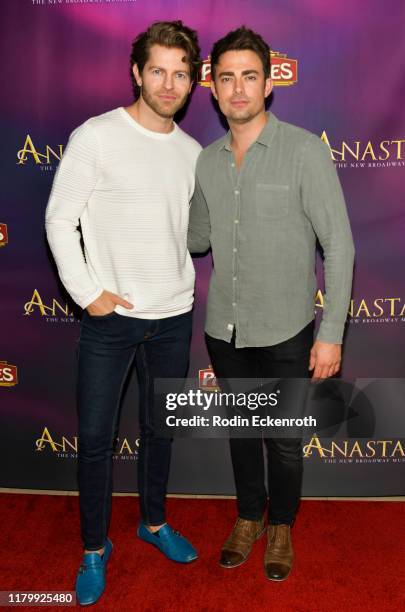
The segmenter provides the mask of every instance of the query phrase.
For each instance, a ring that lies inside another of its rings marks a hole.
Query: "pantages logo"
[[[28,133],[23,146],[17,153],[17,165],[23,165],[30,162],[44,170],[50,171],[54,169],[52,164],[56,159],[58,162],[62,159],[64,145],[61,144],[57,145],[56,150],[49,145],[45,145],[42,153],[37,149],[30,135]]]
[[[30,301],[24,304],[24,316],[30,316],[35,313],[40,316],[45,318],[45,322],[54,323],[62,322],[65,323],[75,323],[77,320],[69,309],[69,305],[67,303],[63,305],[54,298],[51,306],[45,305],[37,289],[34,289],[34,291]]]
[[[206,391],[216,391],[220,390],[218,385],[215,374],[213,370],[212,365],[209,365],[208,368],[202,369],[199,370],[199,388]]]
[[[348,142],[342,141],[337,145],[332,146],[326,131],[322,131],[321,140],[328,145],[331,152],[332,159],[338,168],[396,168],[405,166],[404,153],[405,151],[403,146],[405,139],[396,139],[382,140],[378,142],[366,141],[368,142],[356,141]]]
[[[35,448],[36,452],[50,452],[54,454],[59,458],[76,459],[78,450],[78,439],[76,435],[69,438],[65,436],[56,437],[51,434],[48,427],[44,427],[41,436],[35,442]],[[138,437],[131,445],[126,437],[122,440],[117,438],[113,457],[114,459],[129,460],[136,460],[138,455],[139,443]]]
[[[405,303],[403,299],[399,297],[381,297],[372,299],[351,299],[348,314],[348,322],[352,324],[401,323],[405,323]],[[315,307],[319,309],[324,308],[324,297],[322,291],[318,290],[315,296]]]
[[[0,386],[9,387],[14,386],[18,384],[18,377],[17,366],[10,364],[6,361],[0,361]]]
[[[0,247],[3,247],[7,245],[8,243],[8,234],[7,225],[3,223],[0,223]]]
[[[298,76],[298,63],[296,59],[287,58],[287,54],[283,54],[275,51],[270,51],[271,67],[271,77],[275,86],[288,86],[293,85],[297,82]],[[208,58],[203,61],[200,73],[199,84],[204,87],[210,87],[211,79],[211,66],[210,55]]]
[[[329,439],[322,442],[315,433],[307,444],[303,446],[303,454],[304,458],[312,457],[316,459],[321,459],[325,463],[342,463],[353,464],[376,463],[398,463],[405,462],[405,444],[400,440],[378,440],[374,439],[360,440],[346,439],[335,441]]]

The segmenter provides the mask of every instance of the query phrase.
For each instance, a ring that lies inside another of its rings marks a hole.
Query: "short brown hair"
[[[214,43],[211,53],[211,74],[213,81],[215,78],[215,69],[218,64],[221,55],[228,51],[250,50],[256,53],[262,61],[265,79],[270,76],[270,48],[260,35],[249,29],[243,26],[230,32],[225,36]]]
[[[139,88],[135,80],[133,73],[133,65],[137,64],[140,74],[149,58],[149,52],[151,47],[156,44],[169,48],[179,48],[185,50],[185,61],[189,64],[191,81],[196,78],[201,63],[199,42],[197,32],[183,25],[182,21],[178,20],[176,21],[167,21],[155,22],[143,33],[139,34],[133,42],[130,58],[130,75],[135,98],[139,93]]]

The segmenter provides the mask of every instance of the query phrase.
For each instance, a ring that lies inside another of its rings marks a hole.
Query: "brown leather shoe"
[[[264,517],[262,519],[255,521],[243,519],[239,517],[236,522],[230,535],[224,544],[221,552],[220,565],[225,568],[232,568],[240,565],[246,560],[250,553],[254,542],[261,537],[265,530]]]
[[[269,525],[267,534],[268,540],[264,560],[265,572],[268,579],[275,581],[281,581],[287,578],[291,570],[294,556],[291,539],[290,526],[285,523],[280,525]]]

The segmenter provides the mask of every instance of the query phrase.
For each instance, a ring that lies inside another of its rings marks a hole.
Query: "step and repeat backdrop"
[[[335,428],[331,437],[314,430],[304,444],[304,495],[335,496],[405,495],[405,430],[396,425],[396,410],[402,410],[398,395],[404,375],[405,305],[405,200],[405,109],[402,97],[405,84],[405,7],[400,0],[358,2],[330,0],[173,1],[123,0],[3,0],[0,5],[2,74],[1,120],[2,186],[0,217],[1,311],[0,374],[1,430],[1,487],[76,490],[77,426],[75,399],[76,349],[81,315],[59,281],[45,237],[44,214],[54,175],[71,131],[88,118],[133,101],[128,73],[131,41],[153,21],[180,19],[199,32],[204,61],[199,82],[180,125],[204,146],[225,133],[211,96],[209,54],[213,41],[243,24],[259,32],[272,47],[272,76],[276,86],[269,105],[278,118],[309,129],[327,143],[343,185],[356,246],[356,268],[345,342],[342,376],[349,386],[361,379],[360,387],[369,389],[368,400],[357,405],[356,417]],[[234,494],[234,487],[227,440],[183,439],[175,440],[170,483],[172,493]],[[125,389],[117,448],[114,456],[116,492],[137,491],[136,466],[138,452],[137,397],[136,376],[132,372]],[[205,390],[214,384],[203,337],[206,298],[212,261],[209,255],[194,259],[197,275],[194,327],[189,375]],[[318,320],[321,315],[324,295],[321,259],[318,261],[319,289],[313,301]]]

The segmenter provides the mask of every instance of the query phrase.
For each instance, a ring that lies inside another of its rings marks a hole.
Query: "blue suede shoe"
[[[106,566],[113,547],[111,541],[107,538],[105,546],[105,551],[103,557],[96,553],[88,553],[83,556],[83,560],[78,572],[76,583],[76,592],[78,603],[83,606],[90,605],[96,602],[101,596],[105,589]]]
[[[147,528],[143,522],[141,522],[137,531],[137,535],[143,540],[155,546],[160,550],[171,560],[181,563],[190,563],[198,558],[198,553],[186,538],[185,538],[178,532],[173,530],[168,524],[164,524],[157,532],[151,533]]]

